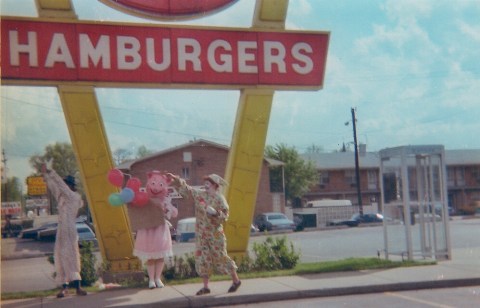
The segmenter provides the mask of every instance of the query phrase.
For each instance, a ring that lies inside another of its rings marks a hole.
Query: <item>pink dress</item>
[[[143,262],[154,259],[160,259],[173,256],[171,235],[168,222],[165,218],[163,222],[156,227],[138,229],[136,233],[135,245],[134,246],[133,255],[138,257]],[[176,208],[172,207],[172,215],[173,217],[177,216],[178,212]]]

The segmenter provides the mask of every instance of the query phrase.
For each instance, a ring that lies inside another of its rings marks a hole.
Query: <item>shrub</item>
[[[98,277],[98,273],[95,267],[96,263],[96,257],[93,253],[93,243],[84,241],[80,250],[81,271],[80,274],[82,278],[81,282],[82,286],[91,286],[97,281]],[[50,264],[55,264],[54,255],[48,255],[47,259]],[[57,274],[55,271],[52,276],[55,278]]]
[[[91,286],[97,281],[98,277],[97,272],[95,267],[96,263],[96,257],[93,253],[93,242],[82,241],[82,248],[80,249],[81,261],[81,272],[82,282],[81,280],[83,286]]]
[[[198,277],[195,267],[195,259],[193,253],[189,253],[184,255],[185,258],[174,256],[172,262],[171,266],[165,266],[163,273],[164,277],[168,280],[179,279],[184,279]]]
[[[268,236],[263,244],[254,243],[253,250],[256,256],[254,268],[259,271],[266,271],[284,269],[292,269],[298,262],[300,255],[294,248],[292,242],[288,248],[286,236],[273,238]]]

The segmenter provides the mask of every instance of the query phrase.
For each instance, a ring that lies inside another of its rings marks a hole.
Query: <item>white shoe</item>
[[[163,288],[164,286],[164,285],[161,280],[157,278],[156,280],[155,278],[155,283],[157,288]]]
[[[154,281],[152,280],[150,280],[149,283],[149,289],[153,289],[156,288],[156,285]]]

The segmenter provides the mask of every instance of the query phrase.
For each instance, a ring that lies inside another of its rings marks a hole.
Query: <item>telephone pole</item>
[[[8,192],[8,188],[7,181],[8,183],[7,170],[7,159],[5,153],[5,152],[2,148],[2,160],[1,160],[3,164],[3,172],[2,176],[4,177],[3,184],[5,185],[4,192],[4,197],[3,199],[6,203],[8,200],[8,195],[7,190]]]
[[[355,163],[355,172],[356,180],[357,194],[359,210],[360,215],[363,215],[363,209],[361,191],[360,179],[359,166],[359,158],[357,141],[356,126],[356,115],[355,108],[352,107],[351,110],[352,118],[354,143]]]

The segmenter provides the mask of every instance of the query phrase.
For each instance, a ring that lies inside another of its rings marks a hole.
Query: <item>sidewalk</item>
[[[232,294],[226,293],[231,281],[214,282],[210,284],[211,294],[202,296],[194,296],[195,292],[202,287],[201,283],[171,286],[167,286],[161,289],[125,289],[109,290],[82,297],[71,295],[60,300],[54,297],[4,301],[1,306],[6,308],[11,307],[181,307],[202,307],[223,306],[314,297],[336,296],[395,291],[480,285],[480,249],[458,249],[453,251],[453,261],[441,261],[436,265],[431,265],[383,270],[338,273],[254,279],[245,279],[237,292]]]

